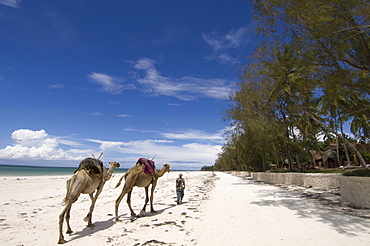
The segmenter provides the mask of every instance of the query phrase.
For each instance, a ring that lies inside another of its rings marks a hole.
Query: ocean
[[[49,167],[27,166],[20,166],[4,165],[0,165],[0,176],[31,176],[52,175],[73,175],[73,174],[77,168],[65,167]],[[125,173],[128,169],[119,168],[114,171],[114,173]]]

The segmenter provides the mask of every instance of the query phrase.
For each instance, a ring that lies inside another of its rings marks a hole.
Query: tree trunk
[[[312,114],[306,110],[301,106],[297,100],[292,94],[292,93],[286,90],[285,91],[291,98],[297,106],[313,120],[320,125],[325,129],[341,139],[343,142],[345,144],[354,151],[360,162],[363,167],[363,168],[367,168],[366,163],[359,151],[345,138],[340,134],[333,130],[325,124],[319,120]]]
[[[339,152],[339,146],[338,137],[336,137],[336,153],[337,159],[339,166],[341,166],[341,162]],[[334,168],[336,167],[335,165]]]
[[[266,166],[265,161],[263,156],[261,156],[262,159],[263,171],[266,172]]]
[[[286,148],[286,152],[288,161],[289,171],[293,171],[293,161],[291,155],[290,149],[287,144]]]
[[[296,156],[297,164],[300,170],[301,168],[302,170],[301,166],[298,154]]]
[[[350,166],[350,160],[348,150],[346,144],[343,144],[343,146],[345,150],[346,160],[347,160],[346,163],[347,161],[346,165],[347,167]],[[343,126],[341,122],[341,133],[344,138],[344,135]]]

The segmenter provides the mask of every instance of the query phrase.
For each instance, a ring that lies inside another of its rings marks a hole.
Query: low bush
[[[343,175],[348,176],[353,176],[366,177],[370,177],[370,169],[368,168],[364,168],[360,169],[357,169],[353,171],[349,171],[343,174]]]

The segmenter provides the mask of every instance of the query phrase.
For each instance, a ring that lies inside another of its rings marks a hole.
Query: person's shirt
[[[185,181],[182,177],[178,177],[180,178],[177,178],[176,183],[176,190],[179,191],[183,191],[185,188]]]

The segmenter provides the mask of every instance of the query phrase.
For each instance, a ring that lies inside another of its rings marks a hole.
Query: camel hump
[[[91,174],[103,174],[104,171],[103,166],[103,162],[100,160],[92,158],[86,158],[80,162],[78,169],[77,168],[76,172],[80,170],[85,169]]]
[[[139,158],[137,162],[138,162],[144,165],[144,173],[152,175],[155,173],[155,162],[152,160],[151,160],[144,158]]]

